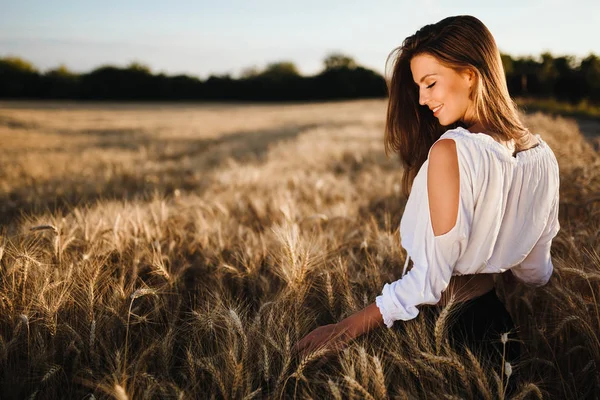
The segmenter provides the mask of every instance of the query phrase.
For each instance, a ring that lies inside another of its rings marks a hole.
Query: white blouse
[[[514,275],[527,284],[538,287],[547,283],[553,271],[550,253],[551,242],[560,229],[558,218],[559,198],[559,167],[554,153],[545,141],[536,133],[539,145],[516,154],[484,133],[473,133],[461,127],[446,131],[439,139],[455,140],[459,164],[460,190],[459,210],[455,226],[446,233],[435,237],[430,218],[427,187],[428,158],[416,175],[400,224],[401,245],[408,253],[401,279],[384,285],[381,295],[375,299],[387,327],[392,327],[394,320],[408,320],[416,317],[420,311],[416,307],[421,304],[437,304],[452,275],[487,273],[500,273],[511,269]],[[413,267],[406,273],[409,258],[413,259]]]

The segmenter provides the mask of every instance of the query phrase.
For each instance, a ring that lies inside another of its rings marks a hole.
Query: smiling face
[[[420,54],[413,57],[410,62],[410,66],[413,79],[419,88],[419,104],[426,106],[431,110],[442,126],[450,125],[459,120],[463,122],[468,126],[475,123],[473,115],[473,103],[469,96],[475,77],[472,71],[459,72],[443,65],[433,56],[426,54]]]

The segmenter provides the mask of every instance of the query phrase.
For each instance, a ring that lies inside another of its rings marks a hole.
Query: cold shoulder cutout
[[[431,220],[434,236],[440,236],[448,232],[455,226],[458,212],[458,208],[460,196],[460,176],[456,146],[454,140],[438,140],[432,147],[429,153],[429,163],[427,173],[427,188],[429,203],[430,220]]]

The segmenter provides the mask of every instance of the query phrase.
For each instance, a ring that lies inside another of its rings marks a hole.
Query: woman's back
[[[448,232],[439,236],[432,235],[427,196],[427,161],[423,165],[414,181],[410,196],[405,209],[400,228],[402,244],[414,262],[427,263],[428,253],[435,247],[450,247],[462,241],[462,248],[452,271],[453,275],[484,273],[498,273],[511,269],[517,277],[532,285],[545,284],[553,270],[549,254],[551,241],[560,228],[558,221],[558,203],[559,173],[557,161],[550,147],[537,135],[539,145],[517,153],[514,158],[511,151],[485,133],[472,133],[462,127],[446,131],[439,139],[453,139],[456,143],[460,174],[460,203],[456,225]]]

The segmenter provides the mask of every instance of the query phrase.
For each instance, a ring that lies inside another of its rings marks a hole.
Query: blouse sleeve
[[[461,140],[455,140],[459,167],[460,188],[458,213],[455,224],[450,231],[438,236],[434,235],[430,216],[427,185],[427,177],[428,159],[423,165],[415,178],[400,225],[402,244],[413,261],[413,266],[409,272],[393,283],[385,283],[381,295],[375,299],[387,327],[391,328],[395,320],[409,320],[415,318],[419,312],[417,306],[421,304],[435,304],[439,302],[442,293],[448,286],[455,264],[465,251],[471,228],[474,206],[473,189],[469,155],[461,145]]]
[[[528,285],[536,287],[545,285],[549,280],[553,272],[553,265],[550,252],[552,241],[560,229],[560,224],[558,219],[559,203],[559,191],[557,189],[550,211],[547,224],[540,238],[536,243],[531,251],[521,263],[511,268],[516,277]]]

